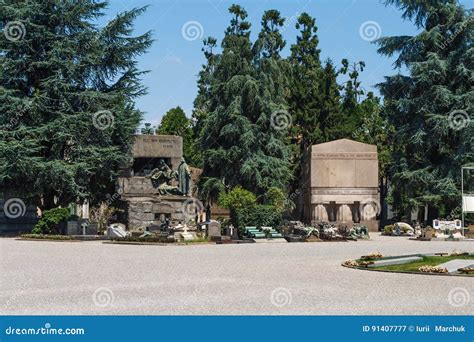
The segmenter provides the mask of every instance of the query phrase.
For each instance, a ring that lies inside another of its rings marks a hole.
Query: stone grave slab
[[[207,224],[208,233],[207,231],[207,234],[211,241],[217,241],[221,240],[221,225],[218,221],[212,220]]]
[[[408,263],[422,260],[422,257],[414,256],[410,256],[412,257],[406,257],[391,259],[374,261],[374,264],[369,265],[369,267],[375,267],[386,266],[404,264]]]
[[[464,268],[470,268],[474,267],[474,260],[456,259],[455,260],[451,260],[445,263],[438,265],[439,267],[443,267],[447,269],[449,273],[458,273],[457,269]]]

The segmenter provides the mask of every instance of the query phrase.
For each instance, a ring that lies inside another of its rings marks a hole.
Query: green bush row
[[[251,207],[239,208],[231,210],[231,216],[233,219],[234,223],[239,230],[243,232],[246,226],[255,226],[259,228],[263,226],[269,226],[275,228],[281,225],[283,220],[283,210],[276,207],[272,205],[255,205]]]
[[[126,237],[122,237],[112,238],[112,241],[134,242],[145,242],[166,243],[172,243],[175,241],[171,239],[169,239],[165,236],[148,236],[144,237],[132,236],[128,236]]]
[[[55,235],[49,234],[51,235],[45,234],[23,234],[22,233],[21,238],[26,239],[37,239],[42,240],[46,239],[51,240],[73,240],[73,237],[64,235]]]

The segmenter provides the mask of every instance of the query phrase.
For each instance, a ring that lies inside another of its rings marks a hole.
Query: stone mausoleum
[[[192,191],[188,194],[181,194],[177,193],[178,180],[173,179],[165,184],[166,190],[174,190],[167,193],[160,193],[161,189],[154,186],[152,175],[157,173],[161,174],[159,170],[165,169],[171,172],[176,172],[182,162],[183,141],[181,137],[164,135],[136,135],[132,149],[132,159],[129,165],[123,168],[117,180],[117,192],[120,196],[120,206],[123,210],[123,221],[127,222],[127,229],[134,230],[153,225],[158,225],[165,220],[169,220],[173,224],[184,223],[191,220],[198,221],[203,212],[200,202],[191,197]],[[195,179],[192,168],[190,167],[191,177]]]
[[[306,162],[303,169],[303,221],[312,224],[323,221],[339,224],[346,224],[350,227],[354,224],[366,225],[370,231],[378,231],[378,225],[377,216],[380,212],[380,204],[378,176],[378,155],[376,146],[345,139],[341,139],[312,146],[306,157]]]

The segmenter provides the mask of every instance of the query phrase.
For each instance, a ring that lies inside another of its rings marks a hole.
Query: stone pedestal
[[[191,197],[181,196],[167,196],[153,195],[149,196],[121,196],[122,206],[128,219],[128,230],[134,230],[152,225],[158,225],[167,217],[170,221],[171,226],[188,222],[194,221],[196,215],[197,215],[204,209],[199,205],[199,201]]]

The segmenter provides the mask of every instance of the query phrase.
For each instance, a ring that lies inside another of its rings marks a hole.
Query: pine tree
[[[277,110],[284,110],[284,86],[280,81],[284,80],[284,72],[280,69],[282,65],[279,56],[282,44],[277,28],[283,23],[277,11],[266,12],[262,22],[263,28],[256,43],[253,47],[250,38],[250,23],[246,21],[247,13],[243,8],[237,5],[232,5],[229,10],[233,17],[222,42],[222,53],[215,58],[216,64],[210,82],[210,93],[206,95],[207,113],[203,119],[200,139],[203,152],[203,178],[202,188],[209,188],[206,183],[218,184],[215,179],[222,181],[227,187],[241,186],[259,194],[274,186],[283,188],[291,175],[289,169],[289,152],[284,140],[284,133],[271,127],[271,115]]]
[[[113,189],[114,177],[119,164],[127,162],[132,136],[140,121],[141,114],[135,107],[132,100],[146,91],[138,80],[142,72],[137,69],[136,57],[145,52],[151,43],[150,32],[132,38],[133,22],[146,8],[140,8],[120,13],[103,28],[98,28],[95,23],[102,15],[108,3],[89,0],[73,1],[58,1],[44,0],[19,2],[7,0],[0,3],[0,22],[4,31],[0,38],[0,187],[4,193],[13,193],[46,208],[88,198],[93,202],[102,198]]]
[[[317,27],[314,19],[308,13],[302,13],[298,18],[295,26],[299,33],[295,42],[291,47],[291,53],[288,59],[291,67],[290,78],[291,83],[289,101],[289,112],[291,113],[292,123],[289,134],[292,151],[292,167],[293,179],[289,188],[290,193],[301,193],[301,188],[307,185],[301,182],[305,179],[301,176],[302,168],[306,162],[307,152],[313,144],[324,142],[324,137],[321,127],[322,121],[323,93],[322,89],[323,83],[323,73],[320,60],[320,52],[318,45]],[[295,217],[300,217],[303,212],[295,212]],[[297,210],[302,210],[302,206],[296,206]],[[302,199],[296,199],[297,204]]]
[[[377,146],[379,166],[379,185],[381,208],[380,218],[383,224],[387,218],[387,199],[389,187],[390,173],[390,169],[392,166],[392,161],[393,143],[392,139],[394,132],[394,128],[390,123],[380,103],[380,99],[374,96],[372,92],[369,92],[366,98],[358,105],[359,111],[364,114],[360,118],[358,125],[352,133],[352,138],[357,141]]]
[[[213,89],[213,83],[216,79],[215,74],[216,65],[217,65],[220,54],[216,53],[215,50],[217,46],[217,40],[212,37],[207,37],[204,41],[203,51],[206,61],[198,75],[198,93],[194,101],[194,108],[191,120],[194,139],[192,148],[194,152],[193,160],[194,166],[202,168],[203,166],[203,157],[199,138],[204,135],[203,128],[203,124],[211,108],[211,89]]]
[[[193,122],[194,135],[199,136],[202,128],[201,124],[202,124],[208,112],[211,105],[211,90],[213,86],[212,82],[216,79],[214,74],[220,55],[215,52],[217,41],[214,37],[209,37],[204,40],[202,50],[206,59],[206,62],[199,73],[198,84],[198,93],[194,102],[194,108],[192,116]]]
[[[340,126],[344,119],[342,116],[341,106],[340,87],[337,81],[338,74],[334,65],[329,58],[325,63],[322,73],[321,82],[322,83],[320,88],[322,97],[321,101],[320,110],[319,125],[322,136],[322,141],[324,142],[334,140],[338,138],[338,131],[337,127]]]
[[[307,148],[312,145],[324,141],[320,125],[321,124],[322,88],[323,74],[319,57],[317,30],[314,19],[306,13],[300,15],[296,24],[296,28],[300,30],[296,43],[291,46],[291,54],[289,59],[291,64],[292,70],[290,104],[290,111],[293,117],[292,130],[293,143],[299,145],[299,150],[295,159],[299,161]]]
[[[331,116],[326,129],[327,136],[330,140],[346,138],[352,138],[353,132],[363,123],[364,117],[372,113],[364,113],[364,107],[361,106],[362,96],[364,93],[360,86],[361,84],[359,78],[360,73],[364,71],[365,63],[361,61],[351,64],[346,58],[341,61],[342,67],[337,71],[336,76],[342,75],[347,77],[346,81],[338,87],[341,92],[340,97],[340,110],[330,114]]]
[[[388,114],[390,122],[395,126],[392,176],[393,190],[392,196],[396,210],[401,214],[428,205],[428,222],[439,216],[447,216],[461,204],[460,193],[461,165],[474,161],[474,122],[471,117],[474,103],[473,80],[473,46],[474,22],[472,18],[472,11],[467,11],[455,1],[444,1],[416,2],[405,0],[388,0],[385,4],[392,4],[403,10],[403,17],[412,21],[421,32],[414,36],[385,37],[378,40],[380,53],[389,56],[397,54],[396,67],[404,66],[409,70],[407,75],[398,74],[387,77],[383,83],[379,85],[382,93],[385,97],[385,109]]]

